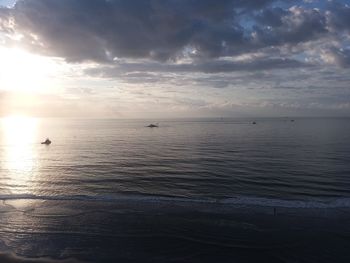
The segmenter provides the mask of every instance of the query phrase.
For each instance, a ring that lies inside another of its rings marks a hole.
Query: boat
[[[256,124],[255,120],[254,122],[253,120],[252,124]]]
[[[50,139],[48,138],[43,142],[41,142],[41,144],[50,145],[52,143]]]
[[[145,127],[154,128],[158,128],[159,127],[158,123],[156,124],[150,124],[147,126]]]

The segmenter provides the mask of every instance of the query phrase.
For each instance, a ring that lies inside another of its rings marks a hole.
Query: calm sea
[[[199,262],[349,262],[350,210],[350,118],[305,118],[241,119],[131,120],[37,119],[13,117],[1,119],[0,134],[0,248],[6,259],[11,253],[28,258],[39,257],[60,259],[73,258],[83,261],[102,262]],[[49,146],[40,144],[48,136],[53,143]],[[159,128],[145,127],[152,122],[159,122]],[[321,257],[319,250],[325,248]]]

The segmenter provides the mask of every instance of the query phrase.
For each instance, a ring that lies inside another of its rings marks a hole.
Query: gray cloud
[[[198,107],[222,107],[226,98],[233,98],[226,105],[236,105],[239,100],[247,107],[270,105],[294,108],[329,107],[347,107],[342,98],[348,98],[350,54],[349,48],[350,16],[350,7],[332,1],[324,5],[316,1],[307,4],[299,0],[276,1],[272,0],[133,0],[21,0],[12,8],[0,7],[0,46],[14,45],[29,49],[33,53],[60,57],[71,63],[83,64],[76,67],[80,77],[92,76],[103,84],[87,88],[70,85],[66,92],[75,97],[83,97],[97,105],[100,98],[111,108],[121,105],[120,111],[126,110],[128,103],[135,105],[133,99],[137,98],[147,107],[153,99],[180,107],[189,104]],[[119,87],[107,92],[103,89],[103,85]],[[177,91],[163,99],[164,93],[169,89]],[[196,100],[197,93],[196,87],[201,87],[200,99]],[[137,88],[148,90],[144,93],[136,95]],[[186,95],[179,95],[180,90],[193,91]],[[115,100],[106,102],[111,93]],[[213,95],[214,91],[219,94],[217,100]],[[92,60],[93,66],[84,63]],[[87,77],[86,84],[93,79]],[[327,101],[326,96],[334,98]]]
[[[7,8],[2,8],[0,5],[0,34],[1,32],[6,33],[10,33],[12,32],[11,27],[11,23],[10,18],[11,18],[10,14],[10,10]]]
[[[342,49],[332,48],[327,54],[335,64],[341,67],[345,68],[349,68],[350,66],[350,49]]]
[[[112,62],[114,57],[127,58],[146,58],[161,61],[179,58],[188,54],[194,58],[209,58],[236,55],[275,45],[293,44],[312,40],[328,33],[328,21],[325,12],[315,9],[306,9],[302,7],[294,7],[287,9],[269,7],[273,0],[222,0],[219,4],[212,0],[163,0],[141,1],[93,0],[23,0],[18,2],[13,9],[0,8],[0,31],[14,31],[22,35],[21,43],[36,51],[49,55],[64,57],[69,61],[78,62],[89,60],[100,62]],[[340,29],[348,28],[349,21],[348,16],[349,8],[341,5],[334,5],[330,10],[332,17],[329,21]],[[253,25],[252,29],[246,26],[246,17],[249,17],[249,23]],[[13,18],[14,24],[9,26],[8,20]]]
[[[262,11],[262,13],[257,16],[258,21],[261,21],[262,26],[260,25],[255,27],[256,41],[265,46],[271,45],[294,44],[311,40],[319,37],[319,36],[328,32],[326,20],[326,16],[320,11],[316,9],[303,9],[303,8],[294,6],[288,10],[284,10],[280,8],[268,9]]]
[[[331,4],[329,4],[329,8],[328,15],[330,26],[335,30],[345,30],[350,31],[350,6],[346,5],[343,5],[336,2],[331,2]]]
[[[283,25],[282,17],[288,15],[289,12],[279,7],[274,7],[276,8],[269,8],[261,10],[256,16],[257,21],[262,24],[269,26],[278,27]]]
[[[186,46],[190,46],[198,50],[201,55],[212,57],[224,54],[226,45],[243,45],[243,29],[235,20],[237,8],[251,10],[262,6],[270,1],[256,1],[222,0],[219,5],[215,5],[213,1],[207,0],[178,1],[172,0],[141,1],[73,0],[27,0],[19,1],[11,11],[12,16],[16,22],[16,30],[22,33],[24,41],[31,44],[35,43],[40,50],[49,54],[65,57],[69,61],[81,61],[85,60],[104,61],[109,61],[115,57],[151,58],[159,60],[164,60],[178,56]]]
[[[239,62],[219,60],[212,60],[204,62],[181,64],[166,64],[157,62],[139,63],[120,63],[115,66],[110,66],[90,68],[85,70],[86,74],[93,76],[112,78],[119,76],[128,72],[170,72],[178,73],[199,72],[211,74],[214,73],[222,73],[242,71],[255,71],[260,70],[283,69],[305,67],[310,67],[313,65],[291,59],[275,58],[264,58],[251,61],[243,62]],[[136,77],[150,77],[150,74],[145,75],[138,73]]]

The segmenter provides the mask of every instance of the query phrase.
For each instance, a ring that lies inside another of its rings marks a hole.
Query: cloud
[[[13,8],[0,7],[0,46],[15,46],[43,55],[63,58],[72,70],[70,75],[61,81],[68,83],[63,89],[65,98],[80,99],[80,104],[65,99],[53,98],[59,112],[61,104],[68,109],[87,108],[88,104],[104,104],[100,111],[125,111],[136,106],[135,99],[139,104],[138,112],[144,112],[153,100],[185,109],[185,103],[202,109],[224,105],[237,105],[239,99],[245,107],[264,104],[258,100],[275,105],[308,108],[308,105],[345,104],[341,101],[321,101],[323,96],[348,97],[349,72],[350,58],[350,6],[335,2],[288,0],[284,1],[266,0],[148,0],[140,1],[116,0],[20,0]],[[229,98],[237,98],[237,101],[222,102]],[[191,94],[182,94],[187,89]]]
[[[177,1],[173,0],[139,1],[93,0],[26,0],[19,1],[11,11],[11,16],[15,21],[16,29],[22,36],[22,42],[29,44],[35,49],[48,54],[63,57],[70,61],[78,61],[91,60],[101,62],[111,61],[114,57],[151,58],[158,60],[164,60],[177,57],[187,46],[196,49],[199,54],[210,57],[224,54],[226,45],[243,45],[243,30],[239,24],[235,22],[235,9],[252,10],[260,7],[271,1],[248,1],[226,0],[220,1],[220,5],[213,5],[213,1],[205,0]]]
[[[319,39],[350,29],[350,7],[332,2],[326,10],[296,6],[285,8],[274,5],[272,0],[222,0],[219,4],[212,0],[164,0],[142,1],[96,0],[21,0],[12,8],[0,7],[0,30],[8,35],[6,42],[11,43],[11,33],[17,36],[17,44],[25,46],[33,51],[47,55],[62,57],[71,62],[95,61],[101,63],[113,63],[115,58],[153,59],[159,61],[176,60],[187,55],[194,59],[214,58],[244,54],[273,46],[293,45]]]
[[[350,66],[350,49],[346,49],[333,47],[329,50],[326,50],[323,55],[323,58],[326,62],[337,65],[338,66],[344,68],[349,68]]]
[[[12,31],[11,18],[10,14],[10,10],[7,8],[2,8],[0,5],[0,33],[11,33]]]
[[[325,18],[321,12],[314,9],[306,10],[300,7],[293,7],[287,10],[279,8],[269,9],[263,8],[273,1],[265,0],[224,0],[217,4],[211,0],[176,0],[134,1],[100,0],[25,0],[17,2],[14,8],[10,9],[1,8],[0,17],[8,17],[8,11],[14,22],[14,30],[21,35],[21,42],[37,51],[50,55],[62,57],[74,62],[89,60],[100,62],[111,62],[115,57],[138,58],[149,58],[161,61],[177,58],[188,52],[197,57],[220,57],[250,51],[257,48],[254,44],[257,40],[261,46],[276,45],[287,43],[295,43],[308,40],[322,33],[326,33]],[[255,37],[250,36],[250,32],[244,25],[243,14],[251,14],[262,8],[262,13],[253,19],[264,24],[255,26]]]
[[[339,3],[335,2],[332,1],[329,5],[329,9],[327,12],[327,17],[329,21],[329,24],[332,29],[336,31],[339,30],[345,30],[350,31],[350,6],[348,5],[343,5]]]
[[[228,61],[222,60],[213,60],[196,63],[178,64],[170,63],[166,64],[157,62],[139,63],[132,63],[122,62],[114,66],[110,66],[89,68],[85,70],[86,74],[93,76],[112,78],[120,76],[128,72],[147,72],[149,73],[137,73],[136,77],[140,78],[159,77],[154,75],[150,75],[149,72],[173,72],[180,73],[197,72],[210,74],[246,71],[251,71],[294,68],[307,67],[312,67],[311,64],[304,63],[297,60],[281,58],[264,58],[245,62]]]
[[[279,47],[304,43],[335,35],[350,28],[350,10],[349,6],[333,3],[328,5],[328,10],[323,10],[301,6],[295,6],[284,8],[272,4],[274,0],[222,0],[219,4],[212,0],[164,0],[142,1],[108,0],[21,0],[12,8],[0,7],[0,31],[5,32],[7,43],[25,46],[32,51],[46,55],[62,57],[69,62],[93,61],[100,63],[114,63],[115,58],[149,59],[161,62],[189,57],[193,60],[235,56],[274,47],[275,55],[279,55]]]
[[[311,40],[319,37],[323,34],[328,33],[326,18],[322,12],[316,9],[305,9],[301,7],[294,6],[286,10],[280,8],[268,9],[265,10],[256,18],[263,23],[255,27],[255,37],[257,42],[265,46],[273,45],[294,44]]]

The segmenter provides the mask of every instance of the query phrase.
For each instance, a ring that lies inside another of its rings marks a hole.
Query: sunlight
[[[57,67],[52,59],[39,56],[28,53],[20,49],[14,48],[0,48],[0,58],[1,56],[0,65],[0,89],[16,92],[21,91],[43,91],[49,83],[50,77],[55,71]]]
[[[3,133],[2,137],[5,154],[1,161],[2,169],[7,170],[7,176],[8,180],[7,183],[12,193],[27,193],[31,187],[30,180],[31,180],[36,168],[37,154],[35,150],[35,138],[38,120],[34,118],[19,116],[10,116],[2,119],[1,124]]]

